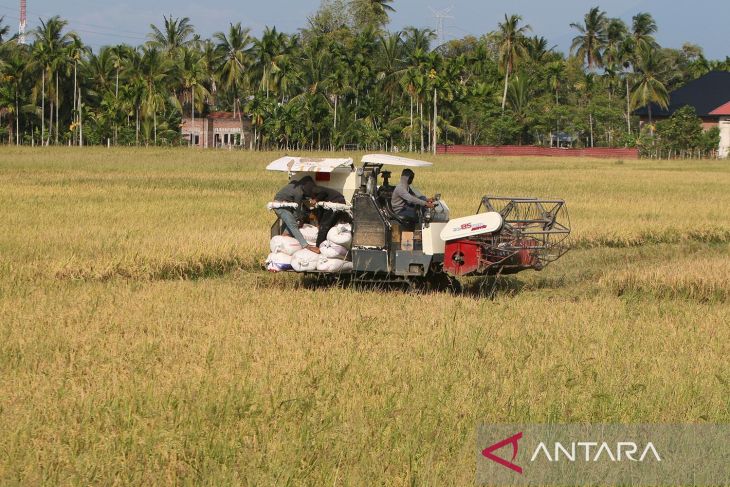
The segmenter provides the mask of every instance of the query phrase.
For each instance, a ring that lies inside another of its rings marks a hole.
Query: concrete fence
[[[543,156],[566,157],[591,157],[602,158],[635,159],[639,159],[639,151],[635,148],[595,148],[572,149],[551,148],[534,146],[507,146],[455,145],[450,146],[440,145],[437,148],[437,154],[471,155],[478,156]]]

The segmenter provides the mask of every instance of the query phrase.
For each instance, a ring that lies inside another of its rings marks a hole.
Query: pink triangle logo
[[[481,452],[483,456],[495,462],[520,474],[523,474],[523,469],[517,465],[513,463],[518,453],[518,441],[523,437],[523,433],[520,432],[512,436],[496,443],[488,447]],[[509,461],[492,453],[509,444],[512,444],[513,453],[510,461]]]

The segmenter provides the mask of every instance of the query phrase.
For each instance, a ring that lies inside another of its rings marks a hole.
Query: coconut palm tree
[[[166,100],[166,94],[169,94],[167,87],[168,76],[171,70],[168,59],[157,49],[152,46],[143,48],[139,66],[139,76],[143,85],[142,112],[146,121],[149,121],[150,115],[153,120],[154,143],[157,144],[157,115],[160,109],[164,107]]]
[[[148,36],[150,40],[149,45],[169,54],[189,45],[193,42],[193,37],[195,30],[188,17],[178,18],[173,18],[171,14],[169,17],[163,16],[164,23],[161,29],[150,23],[151,32]]]
[[[405,71],[400,81],[403,90],[408,93],[410,102],[409,124],[407,128],[407,131],[409,139],[409,152],[413,151],[414,114],[414,99],[416,95],[416,87],[418,82],[417,78],[419,75],[417,70],[413,68],[407,68]]]
[[[21,107],[20,102],[22,86],[26,78],[26,74],[27,60],[23,57],[19,51],[14,51],[5,60],[0,59],[0,91],[3,91],[0,95],[3,99],[0,103],[0,108],[4,108],[9,116],[9,140],[12,141],[13,135],[15,131],[15,144],[20,146],[20,119]],[[15,126],[13,131],[13,121]]]
[[[526,39],[525,34],[532,29],[529,25],[519,26],[522,17],[514,14],[508,17],[505,13],[505,21],[498,23],[498,29],[496,33],[496,39],[498,47],[498,55],[500,65],[504,72],[504,88],[502,100],[502,112],[504,113],[506,103],[509,77],[516,67],[520,60],[526,56]]]
[[[110,54],[112,58],[113,62],[113,66],[115,70],[115,97],[118,97],[119,90],[119,86],[120,72],[124,64],[126,55],[128,54],[129,48],[124,45],[117,45],[110,48]]]
[[[122,68],[122,72],[127,81],[122,87],[120,92],[123,99],[123,103],[132,106],[135,119],[135,144],[139,146],[140,140],[141,119],[142,105],[145,94],[145,82],[142,76],[142,55],[139,50],[130,50],[125,58],[125,62]]]
[[[542,63],[555,46],[548,48],[548,40],[542,36],[533,36],[525,39],[525,50],[528,58],[535,63]]]
[[[202,59],[201,61],[205,75],[205,84],[209,90],[209,95],[205,102],[208,105],[214,105],[216,101],[216,97],[219,81],[218,76],[218,72],[221,61],[221,56],[216,44],[212,40],[208,39],[200,43]]]
[[[178,72],[182,81],[183,91],[183,103],[180,108],[184,110],[184,103],[189,102],[191,109],[191,118],[193,127],[195,123],[196,101],[202,110],[204,100],[210,95],[204,84],[206,77],[206,73],[204,65],[204,59],[202,53],[196,49],[188,47],[182,50],[178,68]],[[194,140],[191,136],[191,145],[194,145]]]
[[[40,18],[40,25],[35,29],[34,58],[42,70],[41,88],[42,98],[42,138],[45,131],[45,97],[47,88],[51,96],[55,95],[56,133],[56,142],[58,142],[58,107],[60,103],[59,82],[59,72],[65,68],[68,58],[67,49],[73,38],[73,32],[63,32],[68,22],[55,15],[45,21]],[[49,143],[53,125],[54,103],[53,98],[51,104],[50,119],[51,123],[48,136],[45,143]],[[55,77],[55,89],[53,89],[52,82],[46,83],[46,79],[51,80]]]
[[[254,40],[254,51],[256,62],[256,68],[261,72],[261,76],[259,84],[260,89],[264,91],[268,99],[271,88],[271,84],[272,72],[277,68],[277,64],[287,44],[285,34],[277,32],[275,27],[272,28],[266,27],[260,39]]]
[[[657,48],[658,46],[654,38],[654,34],[658,31],[657,25],[651,14],[644,12],[635,15],[632,19],[632,25],[630,35],[632,46],[635,52],[641,49],[650,48]]]
[[[620,19],[616,18],[612,18],[606,21],[606,39],[605,48],[603,54],[603,63],[605,67],[604,77],[608,80],[609,90],[609,102],[611,101],[616,86],[619,79],[619,73],[626,58],[626,47],[627,29],[626,24]]]
[[[85,64],[85,73],[93,87],[93,92],[99,96],[103,96],[106,92],[113,91],[114,85],[114,74],[115,70],[114,63],[114,57],[111,48],[107,46],[102,46],[95,55],[93,52],[89,54]]]
[[[299,38],[297,35],[286,36],[282,34],[280,51],[276,58],[269,77],[270,89],[282,96],[282,101],[285,97],[285,91],[290,91],[298,82],[301,78],[303,70],[301,67],[301,60],[296,57],[300,51]],[[331,52],[325,52],[323,58],[323,62],[329,63],[332,58]]]
[[[508,91],[508,104],[512,114],[519,123],[521,127],[519,138],[519,145],[525,144],[525,133],[527,129],[529,116],[532,111],[532,98],[527,80],[525,76],[516,76],[510,83]]]
[[[554,93],[555,95],[555,101],[556,105],[559,105],[559,91],[565,77],[565,61],[561,60],[551,61],[546,67],[546,72],[548,84]]]
[[[592,102],[594,93],[596,88],[596,83],[597,75],[591,71],[587,73],[582,73],[580,79],[575,83],[574,87],[580,95],[580,99],[583,101],[588,112],[589,120],[589,133],[590,137],[589,142],[589,147],[594,147],[594,122]]]
[[[574,53],[582,60],[584,60],[590,71],[603,65],[602,54],[606,41],[606,26],[607,20],[606,13],[600,10],[599,7],[593,7],[584,17],[584,24],[572,23],[569,25],[580,33],[573,40],[571,46],[571,54]]]
[[[432,30],[427,28],[425,29],[421,29],[414,27],[408,27],[403,30],[403,38],[404,49],[410,59],[410,56],[418,49],[424,52],[429,52],[431,43],[436,37],[436,33]]]
[[[73,64],[73,100],[72,121],[72,125],[74,128],[74,134],[71,136],[75,143],[76,134],[75,133],[77,109],[78,81],[78,67],[84,56],[90,53],[90,51],[82,42],[78,35],[73,35],[72,40],[68,48],[68,56]]]
[[[240,118],[241,100],[241,91],[250,68],[253,38],[249,35],[249,30],[242,27],[240,23],[230,24],[228,33],[218,32],[214,34],[217,44],[216,50],[220,61],[215,77],[220,81],[223,88],[230,91],[233,95],[234,102],[233,106],[234,116],[238,113]],[[205,58],[208,72],[211,73],[210,65],[214,62],[210,54]],[[215,93],[215,85],[211,88]]]
[[[660,51],[651,47],[644,47],[639,49],[636,66],[637,78],[633,87],[631,97],[631,102],[633,107],[647,106],[650,130],[653,136],[652,105],[655,102],[660,108],[667,109],[669,102],[669,95],[665,86],[662,80],[668,71],[667,61]]]

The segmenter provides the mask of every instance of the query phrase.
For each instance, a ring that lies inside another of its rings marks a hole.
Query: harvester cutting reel
[[[513,274],[527,269],[540,270],[566,253],[569,249],[570,222],[564,200],[511,197],[483,196],[476,215],[451,220],[441,233],[441,238],[445,241],[444,270],[455,276]]]

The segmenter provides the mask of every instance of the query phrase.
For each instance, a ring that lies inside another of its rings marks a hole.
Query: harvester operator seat
[[[395,213],[392,208],[392,196],[395,186],[390,185],[389,180],[391,173],[390,171],[383,171],[380,173],[383,177],[383,184],[377,189],[377,197],[378,205],[382,208],[388,219],[396,222],[403,226],[413,226],[413,224],[406,221]]]

